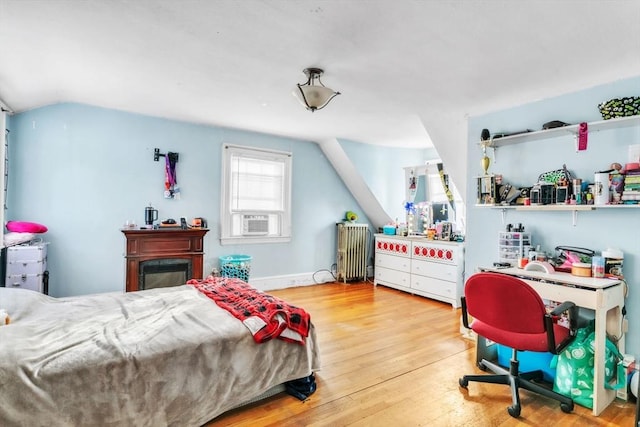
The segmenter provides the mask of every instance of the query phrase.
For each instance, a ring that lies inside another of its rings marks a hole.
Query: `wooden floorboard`
[[[635,414],[635,404],[616,400],[598,417],[592,416],[591,410],[577,405],[571,414],[564,414],[556,401],[521,391],[522,411],[520,419],[509,417],[506,408],[512,403],[508,387],[500,385],[471,383],[466,391],[458,386],[458,378],[467,373],[482,373],[475,365],[475,344],[460,335],[460,310],[454,310],[447,304],[368,283],[334,283],[271,291],[275,295],[308,310],[316,328],[322,368],[316,375],[318,386],[317,392],[303,402],[283,393],[222,415],[208,423],[207,427],[232,426],[501,426],[633,426]]]

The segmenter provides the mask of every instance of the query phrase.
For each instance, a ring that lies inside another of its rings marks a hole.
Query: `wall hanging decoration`
[[[456,210],[454,199],[454,197],[450,189],[448,182],[448,175],[444,173],[443,163],[438,163],[437,166],[438,171],[444,191],[446,195],[452,210],[455,212]]]
[[[418,183],[415,174],[415,168],[414,170],[413,168],[409,170],[408,186],[409,194],[409,201],[414,203],[416,195],[418,187]]]
[[[162,154],[158,148],[154,148],[154,161],[159,161],[159,157],[165,157],[165,172],[164,193],[164,197],[168,199],[180,199],[180,189],[177,184],[176,165],[180,154],[172,152],[167,152],[166,154]]]

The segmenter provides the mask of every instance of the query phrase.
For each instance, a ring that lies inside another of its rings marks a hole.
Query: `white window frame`
[[[267,149],[227,144],[223,144],[222,149],[221,208],[220,221],[220,245],[245,244],[278,243],[291,241],[291,197],[292,153]],[[283,179],[283,210],[272,211],[250,210],[232,210],[232,203],[232,166],[231,162],[234,157],[239,155],[260,160],[282,162],[284,166]],[[261,235],[245,235],[233,234],[233,217],[238,214],[253,215],[269,214],[277,217],[280,224],[279,229],[279,234]]]

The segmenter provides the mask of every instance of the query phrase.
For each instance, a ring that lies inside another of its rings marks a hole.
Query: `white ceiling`
[[[251,130],[315,141],[334,138],[394,146],[429,147],[433,138],[439,151],[467,136],[464,123],[467,116],[516,105],[640,74],[640,0],[525,1],[499,0],[418,1],[414,0],[242,0],[26,0],[0,0],[0,98],[16,112],[59,102],[76,102],[198,123]],[[314,113],[305,110],[291,94],[294,84],[305,80],[302,69],[312,66],[325,68],[324,84],[343,93],[322,110]]]

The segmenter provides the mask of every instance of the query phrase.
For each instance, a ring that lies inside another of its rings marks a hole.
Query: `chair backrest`
[[[467,311],[472,317],[495,328],[511,332],[532,334],[545,332],[544,316],[546,312],[545,306],[540,296],[533,288],[523,281],[515,277],[502,274],[485,272],[474,274],[466,282],[464,291]]]

